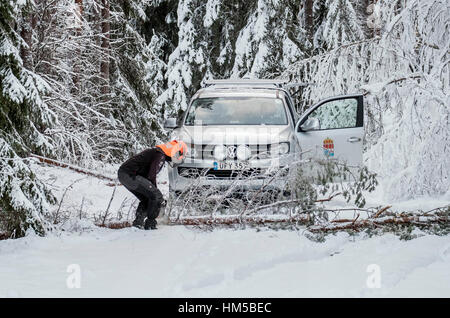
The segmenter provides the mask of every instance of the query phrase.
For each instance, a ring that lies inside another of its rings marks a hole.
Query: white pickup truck
[[[261,187],[273,166],[285,167],[301,158],[336,159],[347,162],[348,166],[358,166],[362,164],[362,141],[364,132],[363,117],[363,96],[358,94],[332,97],[315,104],[300,116],[296,113],[288,87],[299,85],[283,80],[215,80],[207,82],[206,87],[199,90],[193,97],[185,113],[179,121],[174,118],[166,119],[165,128],[172,129],[172,137],[182,139],[188,146],[189,150],[185,162],[177,167],[169,170],[170,189],[174,191],[182,191],[191,184],[193,178],[201,178],[201,184],[227,187],[232,182],[241,182],[243,187]],[[246,175],[238,172],[246,170],[261,177],[250,180],[235,180]]]

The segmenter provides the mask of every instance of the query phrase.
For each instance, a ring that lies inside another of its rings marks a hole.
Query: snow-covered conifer
[[[342,44],[350,43],[355,41],[365,39],[364,25],[360,19],[355,1],[345,0],[327,0],[325,4],[327,8],[327,14],[323,22],[322,37],[327,49],[337,48]]]
[[[0,181],[0,230],[5,231],[11,236],[18,237],[23,236],[27,230],[32,229],[38,233],[43,234],[47,226],[43,217],[49,210],[49,205],[54,199],[43,183],[38,180],[23,158],[31,152],[47,154],[53,152],[51,140],[44,130],[54,124],[54,115],[48,108],[42,97],[48,89],[48,85],[41,77],[24,67],[24,62],[20,55],[20,45],[26,45],[18,34],[14,24],[26,18],[30,8],[26,3],[19,4],[15,3],[3,2],[0,6]]]

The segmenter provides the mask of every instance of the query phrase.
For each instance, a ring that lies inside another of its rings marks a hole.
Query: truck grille
[[[189,147],[194,150],[193,154],[193,158],[202,159],[214,159],[213,152],[215,145],[202,145],[190,144]],[[256,145],[247,145],[250,149],[251,153],[251,157],[255,159],[265,159],[270,157],[270,150],[271,144],[258,144]],[[233,146],[238,147],[237,143],[236,145],[225,144],[225,147]],[[227,159],[233,159],[233,160],[237,159],[236,157]]]
[[[228,179],[243,178],[241,179],[252,177],[258,178],[262,178],[261,174],[263,169],[257,168],[252,168],[244,171],[232,170],[217,170],[206,168],[196,168],[178,167],[178,174],[183,177],[188,178],[197,178],[201,176],[204,176],[208,178],[215,179]]]

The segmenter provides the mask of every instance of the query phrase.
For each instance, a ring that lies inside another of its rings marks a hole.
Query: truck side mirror
[[[183,126],[183,121],[185,113],[186,112],[180,109],[177,116],[177,127],[179,127]]]
[[[301,131],[305,131],[303,132],[314,130],[320,130],[320,123],[319,119],[315,118],[308,118],[300,127]]]
[[[173,129],[177,128],[177,119],[175,118],[170,118],[166,119],[166,120],[164,124],[164,128],[169,129]]]

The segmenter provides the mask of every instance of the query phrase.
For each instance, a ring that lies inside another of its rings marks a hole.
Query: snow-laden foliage
[[[114,90],[113,106],[115,121],[122,126],[121,130],[125,133],[126,139],[125,144],[129,146],[132,154],[160,141],[165,136],[162,127],[164,109],[155,102],[155,98],[162,92],[166,64],[163,60],[166,40],[158,35],[145,33],[146,24],[152,22],[142,7],[153,1],[131,1],[126,10],[118,5],[114,7],[116,19],[113,25],[114,29],[113,58],[114,64],[112,70],[111,85]]]
[[[322,35],[323,41],[328,49],[336,48],[343,44],[354,42],[354,41],[364,39],[365,35],[364,34],[363,25],[359,22],[358,13],[356,7],[357,3],[352,1],[344,0],[327,0],[325,4],[328,9],[327,14],[323,22]]]
[[[252,0],[245,2],[234,0],[230,1],[214,0],[205,1],[185,0],[179,2],[176,13],[178,34],[173,52],[169,56],[165,77],[167,81],[166,89],[158,98],[158,103],[165,105],[168,111],[174,113],[180,110],[185,110],[190,98],[205,80],[212,78],[246,77],[272,78],[281,74],[289,64],[303,56],[302,50],[296,43],[301,41],[302,36],[301,25],[298,21],[298,16],[291,11],[294,1],[286,0],[273,1],[269,0]],[[171,17],[173,12],[169,12],[167,17]],[[160,5],[165,3],[161,0]]]
[[[168,64],[161,69],[164,73],[164,90],[158,97],[157,102],[164,106],[165,115],[185,109],[190,98],[206,79],[247,77],[256,78],[274,78],[283,73],[292,63],[327,49],[366,39],[366,7],[357,1],[328,0],[312,1],[284,0],[260,0],[238,1],[210,0],[206,1],[184,0],[176,3],[172,0],[145,2],[145,10],[149,19],[155,21],[147,25],[161,41],[167,41],[166,50],[171,55],[164,61]],[[167,32],[167,28],[175,30],[177,34]],[[310,12],[307,11],[309,1]],[[161,16],[165,17],[163,22]]]
[[[164,42],[156,37],[147,42],[143,34],[143,25],[149,21],[143,7],[158,2],[137,0],[125,3],[121,1],[73,0],[50,1],[37,0],[35,1],[7,2],[1,5],[2,14],[0,40],[0,108],[1,138],[7,148],[5,152],[5,176],[9,176],[2,185],[2,210],[14,213],[19,217],[25,213],[38,222],[37,211],[44,212],[38,204],[34,211],[29,204],[19,204],[23,198],[33,194],[38,183],[24,165],[11,165],[22,157],[35,153],[86,166],[99,161],[110,163],[121,161],[134,153],[159,141],[165,135],[160,125],[162,109],[153,106],[154,99],[159,93],[165,65],[160,56]],[[20,173],[24,182],[37,182],[22,195],[11,187]],[[52,199],[46,191],[41,191],[41,202]]]
[[[47,1],[35,1],[34,10],[22,19],[30,21],[32,37],[30,42],[32,62],[31,68],[45,79],[51,88],[46,99],[47,104],[57,115],[60,124],[52,128],[49,132],[55,145],[57,159],[87,165],[94,161],[113,162],[126,158],[129,152],[135,152],[156,142],[163,134],[159,121],[160,109],[154,108],[152,104],[158,84],[158,74],[163,68],[154,57],[160,42],[147,44],[145,40],[139,33],[139,28],[145,21],[145,15],[137,4],[143,1],[130,2],[127,8],[121,7],[122,3],[113,1],[107,8],[107,2],[88,0],[81,1],[63,0],[50,5]],[[35,21],[40,16],[40,22]]]
[[[425,194],[445,194],[450,187],[450,130],[449,113],[450,97],[448,93],[450,72],[448,55],[450,43],[449,32],[449,5],[447,1],[441,0],[417,1],[408,1],[407,6],[399,9],[398,4],[390,1],[379,1],[378,6],[382,28],[378,37],[341,45],[334,49],[295,63],[284,75],[296,80],[311,82],[316,84],[305,89],[300,100],[299,110],[303,110],[313,102],[327,96],[349,93],[360,92],[365,93],[366,162],[370,168],[378,172],[387,182],[386,195],[391,199],[407,198]]]
[[[45,186],[35,176],[28,166],[20,156],[32,151],[37,151],[47,154],[53,151],[51,140],[46,133],[46,129],[54,124],[55,118],[42,97],[49,88],[47,83],[39,76],[25,68],[19,52],[20,38],[10,25],[12,19],[26,9],[26,3],[21,5],[17,3],[13,4],[4,3],[0,7],[0,231],[6,231],[9,236],[22,236],[30,228],[43,235],[46,226],[42,216],[49,210],[48,202],[53,202],[53,198]]]
[[[55,200],[48,189],[35,175],[28,166],[28,163],[24,162],[4,139],[0,137],[0,231],[5,231],[8,236],[13,237],[18,237],[23,236],[30,228],[39,234],[44,234],[49,227],[48,223],[44,217],[50,210],[50,204],[55,203]]]
[[[82,9],[75,1],[64,0],[58,2],[51,6],[45,1],[36,1],[32,11],[23,17],[23,21],[29,21],[28,25],[36,23],[28,32],[32,32],[32,39],[30,43],[33,64],[29,67],[44,78],[52,88],[46,98],[46,102],[57,115],[60,124],[48,130],[55,145],[57,158],[66,160],[70,162],[85,162],[92,159],[107,156],[108,147],[105,143],[106,139],[103,133],[114,128],[108,112],[108,106],[101,94],[100,88],[103,84],[97,70],[100,66],[102,52],[96,42],[98,36],[89,21],[82,17],[88,17],[99,10],[98,6],[94,3],[87,2]],[[39,23],[35,20],[37,16],[41,17]],[[101,136],[100,143],[97,138]]]
[[[202,30],[197,30],[203,26],[196,20],[201,19],[202,15],[201,1],[189,0],[183,0],[178,3],[177,15],[178,37],[178,45],[169,57],[167,74],[168,88],[159,99],[160,103],[170,101],[169,104],[172,109],[185,109],[190,97],[187,93],[190,89],[192,95],[195,90],[195,86],[192,82],[194,77],[201,73],[205,66],[205,49],[206,43],[203,38]]]

